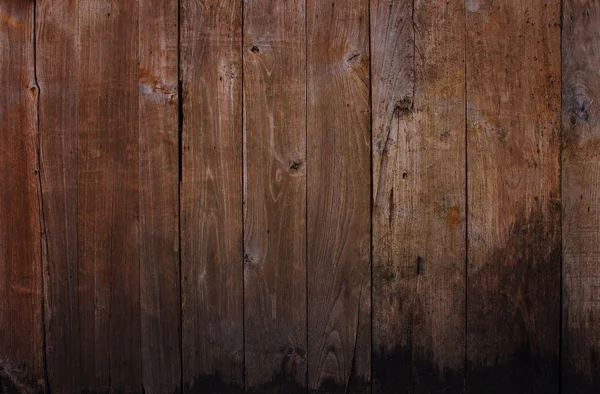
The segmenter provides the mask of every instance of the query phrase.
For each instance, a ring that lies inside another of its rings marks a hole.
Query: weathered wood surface
[[[181,379],[180,327],[179,222],[179,188],[178,73],[178,0],[139,0],[139,67],[138,76],[139,98],[139,117],[140,237],[140,280],[142,381],[145,393],[174,393],[180,391]]]
[[[307,4],[307,197],[307,218],[308,358],[308,384],[310,389],[328,392],[369,392],[371,376],[371,311],[370,260],[371,177],[370,170],[371,145],[370,136],[369,21],[368,2],[360,0],[327,1],[309,0]]]
[[[464,13],[463,1],[375,1],[371,3],[372,92],[373,126],[373,391],[379,393],[406,392],[463,392],[464,387],[466,220],[465,169],[465,110]]]
[[[306,393],[307,334],[306,327],[306,112],[305,2],[273,1],[246,1],[244,12],[244,139],[245,143],[244,188],[244,280],[245,350],[246,380],[248,391],[263,393]]]
[[[44,279],[46,352],[48,383],[48,389],[54,392],[80,392],[82,388],[80,375],[72,372],[79,368],[81,349],[79,321],[78,316],[79,310],[77,225],[78,221],[78,98],[77,85],[78,65],[77,36],[77,2],[72,0],[37,0],[36,5],[36,72],[40,91],[38,109],[41,184],[43,196],[43,213],[46,245],[45,250]]]
[[[599,5],[592,0],[560,0],[414,0],[267,1],[263,0],[168,0],[152,1],[0,0],[0,392],[362,392],[556,393],[593,393],[600,390],[598,306],[597,134]]]
[[[600,284],[599,265],[600,261],[599,186],[598,174],[600,170],[600,130],[598,124],[598,104],[600,100],[600,81],[597,76],[600,65],[600,3],[593,1],[567,0],[563,2],[562,64],[563,100],[562,104],[563,148],[562,176],[563,182],[563,300],[563,393],[600,393],[600,366],[597,361],[600,356],[600,306],[598,299]]]
[[[469,0],[466,4],[466,25],[468,169],[468,243],[467,334],[467,386],[470,393],[546,393],[559,392],[560,254],[560,1],[511,1],[502,2]]]
[[[244,387],[243,350],[242,155],[242,0],[203,1],[181,0],[181,34],[182,134],[181,223],[182,271],[182,317],[183,383],[186,392],[226,392]]]
[[[0,220],[0,392],[42,392],[46,385],[43,354],[43,304],[42,257],[45,253],[44,230],[38,156],[39,141],[38,128],[38,107],[39,89],[36,81],[34,43],[34,5],[32,1],[5,0],[0,3]]]

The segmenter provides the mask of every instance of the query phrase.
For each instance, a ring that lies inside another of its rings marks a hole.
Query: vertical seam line
[[[177,0],[177,77],[178,111],[177,115],[178,127],[178,197],[178,266],[179,298],[179,327],[178,338],[179,352],[180,374],[180,393],[184,393],[184,378],[183,371],[184,367],[183,360],[183,306],[182,261],[182,234],[181,194],[183,174],[183,109],[183,94],[181,64],[181,14],[182,0]]]
[[[37,138],[36,144],[37,162],[37,175],[39,194],[39,210],[40,214],[39,221],[41,233],[40,246],[40,267],[41,289],[42,293],[40,298],[41,304],[42,356],[42,365],[44,377],[44,381],[46,388],[46,392],[50,393],[49,379],[47,361],[46,319],[46,311],[45,298],[46,290],[44,262],[48,255],[48,245],[44,207],[43,188],[41,172],[42,171],[41,152],[40,114],[40,100],[41,90],[38,82],[37,71],[37,1],[34,0],[32,14],[32,36],[33,58],[33,75],[34,79],[33,83],[37,93],[35,105],[35,123]]]
[[[468,393],[468,276],[469,254],[469,194],[468,192],[469,182],[468,161],[469,163],[468,148],[468,106],[467,53],[467,9],[465,0],[463,3],[464,26],[463,42],[464,48],[463,52],[464,72],[464,124],[465,138],[464,142],[465,150],[465,223],[465,256],[464,279],[464,365],[463,380],[464,384],[463,391]]]

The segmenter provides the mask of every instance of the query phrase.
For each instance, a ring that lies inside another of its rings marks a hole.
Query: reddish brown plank
[[[241,0],[197,1],[181,0],[181,70],[183,103],[181,207],[183,355],[183,379],[185,392],[227,392],[244,387],[243,348],[242,163],[242,99],[241,95],[242,51],[242,4]]]
[[[0,3],[0,166],[0,267],[0,392],[19,392],[30,393],[43,392],[46,387],[43,358],[42,275],[43,221],[39,173],[38,152],[37,108],[39,93],[35,75],[34,32],[34,1],[7,0]]]
[[[56,392],[81,392],[80,374],[72,372],[79,369],[80,349],[78,311],[79,299],[78,284],[77,231],[78,184],[77,171],[77,95],[77,3],[73,0],[37,0],[36,5],[36,71],[40,89],[39,106],[40,163],[46,237],[46,262],[44,266],[45,290],[45,320],[48,378],[49,390]]]
[[[307,4],[307,90],[308,140],[307,160],[308,302],[308,384],[310,389],[328,392],[370,392],[371,323],[370,270],[370,204],[371,186],[370,161],[371,157],[369,91],[369,25],[368,2],[364,0],[321,1],[309,0]]]
[[[267,1],[247,1],[244,13],[244,67],[245,193],[245,256],[244,292],[245,298],[245,359],[247,386],[250,391],[279,393],[306,392],[306,141],[305,2]]]
[[[140,119],[140,243],[142,353],[143,367],[143,385],[146,392],[178,392],[180,388],[181,374],[179,334],[180,330],[179,255],[179,224],[178,99],[178,3],[173,0],[156,1],[144,0],[140,2],[140,54],[139,67]]]
[[[127,0],[113,0],[101,2],[79,2],[78,15],[78,148],[78,191],[79,321],[81,358],[78,371],[84,389],[94,391],[141,392],[140,316],[139,223],[139,177],[138,22],[138,3]]]
[[[139,57],[140,197],[140,234],[141,348],[143,371],[142,382],[146,393],[174,393],[180,391],[181,376],[180,331],[179,230],[179,151],[178,112],[178,2],[174,0],[140,0],[139,5]]]
[[[462,393],[464,388],[465,326],[465,266],[466,252],[465,223],[466,195],[464,32],[464,1],[439,1],[418,0],[394,2],[371,1],[372,98],[373,108],[373,180],[374,184],[373,247],[373,391],[379,393],[405,392],[418,393],[442,392]]]
[[[560,294],[560,1],[526,1],[514,0],[500,2],[469,0],[466,4],[467,26],[468,211],[467,378],[469,393],[558,393]]]
[[[600,166],[598,155],[600,144],[600,129],[598,125],[598,101],[600,97],[600,82],[597,77],[600,66],[600,5],[597,1],[567,0],[563,2],[562,63],[562,75],[563,108],[562,112],[563,144],[562,176],[563,182],[563,370],[562,393],[596,393],[600,391],[600,306],[598,299],[600,288],[600,276],[597,269],[600,259],[600,227],[598,219],[600,203],[598,192],[600,184],[597,176]]]

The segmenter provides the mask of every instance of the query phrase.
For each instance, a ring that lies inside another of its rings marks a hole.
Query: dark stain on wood
[[[559,313],[560,279],[558,273],[561,262],[560,231],[554,218],[559,214],[560,206],[551,201],[546,209],[539,208],[528,215],[523,214],[515,221],[503,246],[496,248],[483,265],[469,275],[468,290],[469,299],[478,300],[479,305],[488,306],[468,309],[467,349],[475,350],[478,356],[485,355],[478,361],[469,360],[467,366],[468,391],[472,393],[488,392],[493,393],[530,393],[534,392],[547,393],[558,392],[559,382]],[[479,339],[477,343],[480,348],[471,348],[471,337],[490,338],[487,342]],[[497,322],[494,331],[490,331],[489,321]],[[517,351],[507,353],[511,348]]]
[[[426,358],[416,355],[411,347],[394,346],[390,349],[380,348],[373,355],[373,394],[396,393],[464,393],[464,372],[450,369],[440,370],[437,364]]]
[[[467,384],[469,393],[503,394],[510,393],[520,394],[541,393],[546,394],[559,393],[558,374],[558,354],[549,357],[539,356],[532,351],[532,344],[525,342],[524,346],[509,356],[507,361],[497,361],[487,366],[467,364],[468,375]],[[494,382],[493,386],[490,382]]]

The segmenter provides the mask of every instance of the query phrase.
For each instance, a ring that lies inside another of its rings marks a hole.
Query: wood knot
[[[302,162],[298,160],[294,160],[289,163],[289,169],[292,171],[296,171],[301,167],[302,163]]]
[[[303,357],[305,356],[305,352],[303,349],[292,344],[286,344],[280,347],[280,351],[286,355],[287,357],[291,357],[295,355],[300,356],[298,357]]]
[[[421,256],[418,256],[417,259],[417,273],[418,275],[422,275],[423,273],[423,260]]]
[[[357,67],[360,63],[362,58],[361,53],[357,52],[352,52],[347,55],[345,60],[346,64],[350,66],[351,67]]]
[[[259,48],[255,45],[253,45],[250,49],[251,52],[256,54],[260,53],[260,52]]]
[[[581,120],[585,122],[590,122],[590,116],[589,112],[590,102],[586,99],[583,103],[570,111],[569,121],[572,126],[575,126],[577,122],[577,119]]]
[[[409,115],[413,110],[414,109],[413,100],[409,97],[404,97],[404,98],[400,100],[395,104],[393,113],[394,117],[399,118],[405,117]]]

